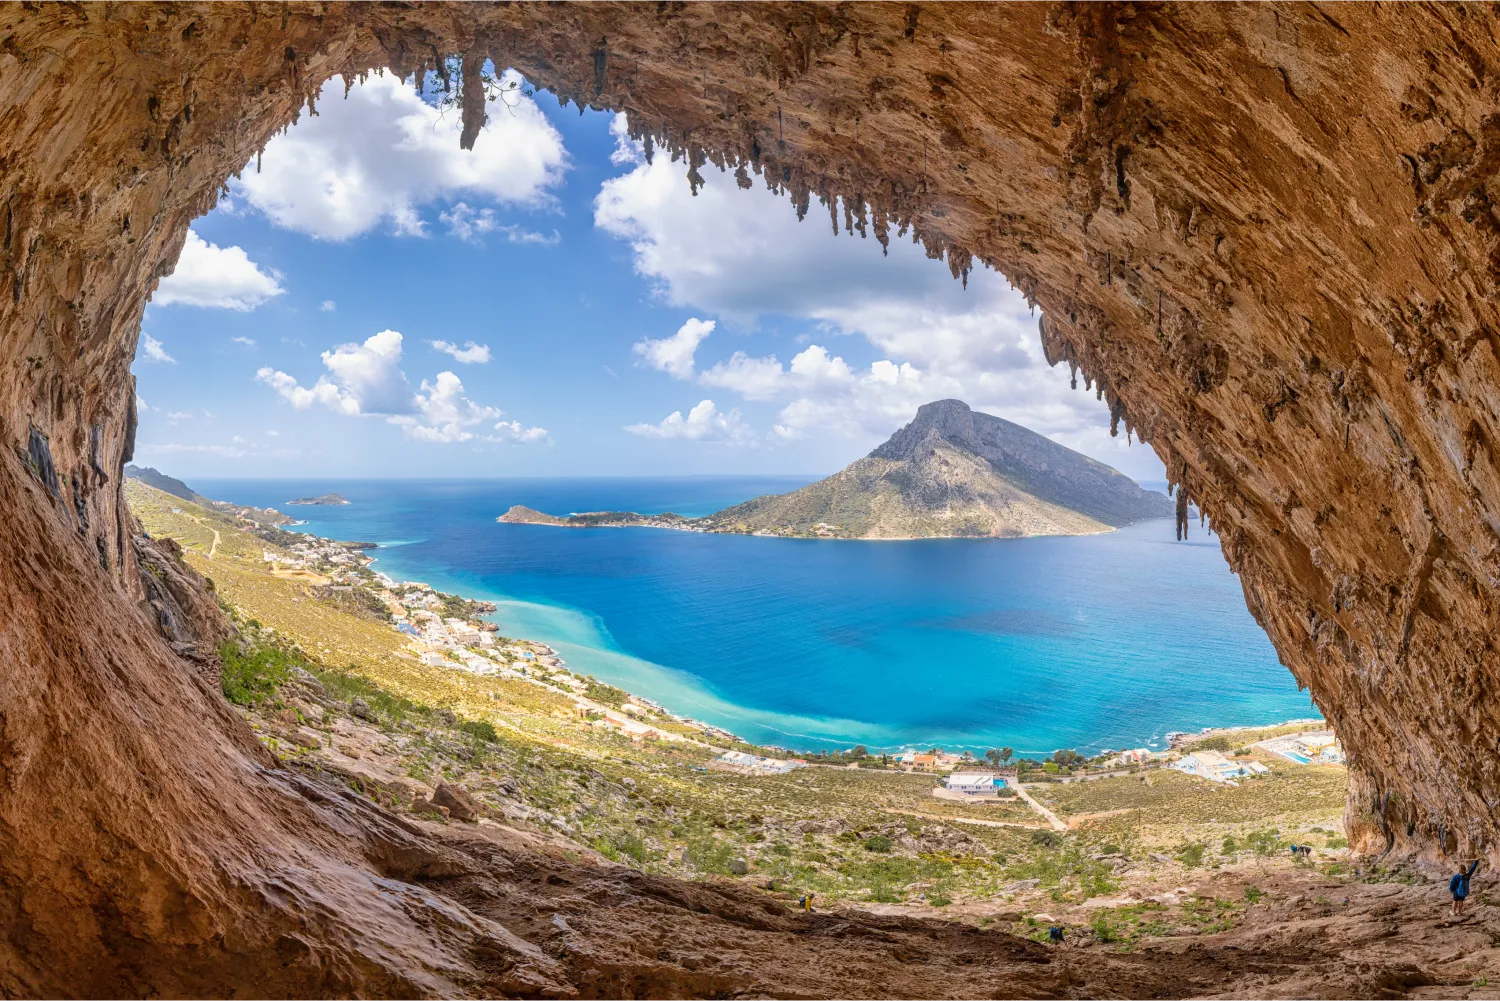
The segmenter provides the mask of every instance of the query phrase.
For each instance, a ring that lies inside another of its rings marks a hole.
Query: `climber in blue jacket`
[[[1449,888],[1452,896],[1452,914],[1459,917],[1462,913],[1463,904],[1469,894],[1471,880],[1480,862],[1476,858],[1467,870],[1461,868],[1450,880]]]

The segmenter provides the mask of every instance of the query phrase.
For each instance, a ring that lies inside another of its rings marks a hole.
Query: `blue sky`
[[[705,166],[706,186],[693,196],[681,164],[659,155],[648,166],[617,116],[562,108],[549,94],[501,88],[473,152],[459,150],[457,116],[418,98],[410,85],[376,75],[344,97],[342,81],[331,81],[317,106],[250,163],[217,209],[195,222],[176,272],[163,281],[147,310],[135,366],[142,412],[136,460],[182,477],[672,475],[703,473],[829,473],[868,452],[930,400],[951,397],[1025,425],[1145,480],[1163,477],[1150,449],[1108,437],[1105,406],[1041,360],[1035,316],[999,274],[975,273],[965,289],[911,242],[893,236],[888,257],[874,238],[832,234],[827,210],[816,205],[800,224],[789,201]]]

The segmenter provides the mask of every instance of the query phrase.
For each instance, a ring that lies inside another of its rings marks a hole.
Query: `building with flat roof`
[[[986,795],[997,795],[1000,789],[1007,787],[1005,778],[994,772],[983,771],[979,772],[953,772],[944,779],[944,787],[950,791],[967,795],[981,796]]]
[[[806,762],[799,759],[781,759],[769,758],[732,750],[725,752],[710,762],[710,767],[722,770],[753,774],[784,774],[805,766]]]
[[[1253,761],[1236,762],[1230,760],[1220,753],[1212,750],[1197,750],[1170,764],[1172,768],[1216,782],[1234,784],[1232,780],[1268,773],[1269,769],[1263,764]]]

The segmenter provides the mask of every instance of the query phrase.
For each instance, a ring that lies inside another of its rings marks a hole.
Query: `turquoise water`
[[[609,509],[704,514],[761,493],[791,490],[807,479],[759,478],[437,481],[193,481],[201,493],[248,504],[280,507],[289,498],[335,490],[354,502],[346,507],[282,508],[309,520],[307,530],[338,538],[376,541],[379,571],[496,602],[502,633],[548,642],[575,671],[595,676],[758,742],[808,751],[862,744],[879,749],[934,745],[953,750],[1011,746],[1020,754],[1161,745],[1167,731],[1266,723],[1317,715],[1245,608],[1242,591],[1211,536],[1178,544],[1170,521],[1145,522],[1105,536],[1011,540],[934,540],[899,542],[785,540],[640,529],[572,530],[494,522],[513,503],[555,513]]]

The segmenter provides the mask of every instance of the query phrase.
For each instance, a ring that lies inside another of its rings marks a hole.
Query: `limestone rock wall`
[[[1206,512],[1279,654],[1344,735],[1357,776],[1349,816],[1367,844],[1495,851],[1500,790],[1500,668],[1493,648],[1500,569],[1500,359],[1496,341],[1500,230],[1493,200],[1500,157],[1500,50],[1492,8],[1478,5],[752,4],[441,5],[229,4],[0,4],[0,458],[0,652],[0,884],[13,922],[0,975],[11,992],[52,991],[43,960],[111,955],[121,929],[205,963],[203,948],[243,947],[268,964],[275,947],[242,930],[255,907],[291,913],[263,888],[290,859],[326,875],[327,907],[366,900],[361,865],[292,794],[150,628],[120,489],[136,426],[130,367],[145,299],[174,265],[190,222],[329,77],[383,67],[415,73],[457,54],[471,70],[487,55],[568,99],[623,110],[657,155],[680,155],[689,185],[710,161],[785,192],[798,208],[865,239],[919,238],[959,276],[981,263],[1003,271],[1040,307],[1042,344],[1164,458],[1174,482]],[[296,938],[353,957],[362,930],[304,920]],[[467,90],[466,136],[479,127],[477,93]],[[27,895],[47,886],[60,917]],[[221,823],[225,802],[254,823]]]

